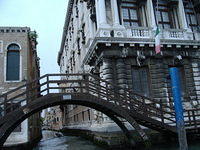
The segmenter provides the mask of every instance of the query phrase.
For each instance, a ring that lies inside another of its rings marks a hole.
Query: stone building
[[[172,94],[169,75],[169,68],[174,66],[178,67],[180,71],[182,94],[184,106],[188,108],[197,107],[200,101],[200,61],[199,63],[200,34],[198,29],[199,25],[197,20],[198,16],[194,9],[193,0],[158,0],[142,0],[69,0],[68,8],[65,21],[60,51],[58,55],[58,62],[61,73],[80,73],[85,72],[90,73],[124,88],[128,88],[142,95],[153,98],[169,105],[172,105]],[[105,126],[110,120],[103,114],[92,109],[80,106],[67,106],[64,111],[65,119],[65,126],[69,128],[83,128],[93,130],[92,125],[98,124],[95,127]],[[161,53],[155,54],[155,29],[158,25],[160,29],[161,47]]]
[[[63,124],[62,111],[60,108],[60,106],[54,106],[56,107],[51,107],[50,110],[45,112],[44,125],[45,129],[56,130],[58,131],[62,129]]]
[[[36,48],[37,42],[36,40],[37,36],[36,32],[31,31],[29,27],[0,27],[0,94],[2,94],[18,87],[19,86],[31,81],[39,77],[40,76],[39,63],[39,58],[37,57],[37,53]],[[40,113],[36,113],[21,123],[8,138],[5,144],[6,146],[10,146],[24,144],[31,144],[32,142],[41,138],[40,115]],[[22,97],[19,97],[16,101],[16,103],[19,102]],[[20,104],[24,106],[24,102]],[[14,109],[18,107],[17,104],[16,105]],[[9,108],[5,111],[9,112]],[[23,92],[27,89],[23,89],[25,90],[19,92]],[[6,105],[9,107],[9,103]],[[18,94],[20,93],[15,93]]]

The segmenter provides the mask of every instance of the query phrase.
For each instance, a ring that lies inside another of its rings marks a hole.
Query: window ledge
[[[17,80],[9,81],[7,80],[3,82],[8,83],[18,83],[23,81],[21,80]]]

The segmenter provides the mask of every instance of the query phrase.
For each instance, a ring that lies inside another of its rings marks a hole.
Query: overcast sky
[[[67,8],[68,0],[0,0],[0,26],[19,26],[24,27],[26,26],[31,28],[31,30],[36,30],[38,34],[38,46],[37,48],[39,58],[40,56],[41,75],[48,73],[54,73],[59,71],[57,63],[57,54],[60,48],[65,16]]]

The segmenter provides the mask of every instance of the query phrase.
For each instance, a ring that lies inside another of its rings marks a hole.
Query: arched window
[[[20,68],[20,47],[16,44],[10,44],[7,49],[7,59],[6,74],[6,80],[9,81],[14,81],[19,80]]]

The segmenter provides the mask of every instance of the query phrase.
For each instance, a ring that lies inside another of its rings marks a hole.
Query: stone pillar
[[[103,61],[102,69],[103,77],[106,81],[110,82],[114,81],[111,79],[113,79],[113,75],[112,72],[113,74],[112,61],[109,59],[104,58]]]
[[[113,17],[113,26],[116,27],[120,26],[119,16],[118,7],[117,0],[111,0],[111,4]]]
[[[95,0],[96,14],[97,28],[99,28],[99,23],[100,25],[99,21],[100,21],[99,15],[99,11],[98,0]]]
[[[99,8],[97,10],[99,15],[97,16],[99,16],[98,20],[99,18],[99,25],[102,27],[107,25],[106,15],[106,11],[105,0],[97,0],[96,3],[97,1],[96,6],[97,7]]]
[[[113,71],[112,64],[112,60],[111,60],[108,58],[103,58],[103,61],[101,66],[100,67],[100,77],[105,80],[112,83],[113,79]],[[104,119],[102,120],[105,121],[110,121],[110,119],[105,115],[101,114],[100,118]],[[104,86],[103,82],[102,84],[101,82],[102,86]]]
[[[149,25],[150,27],[155,28],[156,24],[155,16],[156,17],[154,14],[154,10],[152,9],[154,9],[153,5],[152,0],[147,0],[147,14],[150,14],[148,15],[149,17],[148,16],[149,21],[148,19]]]
[[[181,27],[184,29],[189,29],[188,25],[187,24],[185,12],[183,2],[182,0],[179,0],[178,6],[180,21],[181,21],[180,24],[181,22]]]
[[[162,100],[162,102],[168,102],[168,92],[166,80],[167,80],[167,74],[165,73],[168,73],[168,68],[165,68],[164,64],[162,62],[164,61],[161,59],[153,59],[151,60],[150,61],[149,68],[151,80],[151,86],[152,90],[153,98],[159,101]]]
[[[117,77],[117,81],[118,85],[122,88],[127,88],[127,84],[126,71],[126,67],[125,63],[124,63],[122,58],[118,58],[120,59],[117,59],[116,64]]]

